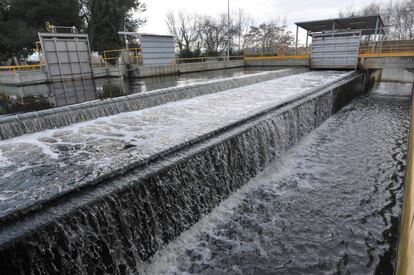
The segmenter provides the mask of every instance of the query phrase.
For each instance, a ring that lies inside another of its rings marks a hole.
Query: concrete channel
[[[135,111],[171,102],[228,90],[245,86],[281,77],[308,71],[310,69],[298,67],[271,72],[264,72],[260,74],[241,76],[238,77],[211,81],[178,87],[166,88],[148,92],[103,100],[99,100],[44,110],[8,116],[0,118],[0,139],[7,139],[22,135],[50,129],[58,128],[81,122],[125,112]]]
[[[414,273],[414,201],[414,146],[414,81],[413,82],[411,104],[411,124],[409,138],[409,150],[407,160],[407,166],[405,180],[404,202],[401,220],[401,226],[398,250],[398,257],[396,274],[402,275]]]
[[[139,153],[142,147],[121,142],[114,150],[124,150],[131,158],[115,159],[113,163],[107,162],[103,170],[96,174],[85,167],[90,176],[80,175],[80,179],[69,185],[63,184],[57,189],[39,182],[47,183],[56,176],[32,177],[42,172],[34,166],[15,175],[9,175],[1,179],[3,186],[16,186],[16,181],[22,180],[18,185],[25,191],[18,195],[7,195],[1,207],[3,211],[0,221],[0,269],[6,273],[55,273],[66,274],[89,273],[135,273],[162,247],[198,221],[232,193],[264,169],[273,160],[277,159],[350,101],[366,92],[380,76],[380,71],[341,73],[322,73],[317,81],[318,72],[289,71],[264,73],[254,80],[248,77],[244,77],[181,88],[152,92],[150,104],[143,104],[142,95],[110,101],[107,105],[115,112],[96,111],[96,108],[108,108],[100,105],[92,107],[98,115],[93,117],[81,115],[70,123],[83,121],[127,111],[146,112],[153,123],[171,118],[156,113],[154,108],[143,109],[168,102],[172,104],[191,104],[189,110],[202,106],[197,97],[176,103],[171,101],[191,98],[195,95],[177,96],[187,89],[194,91],[201,87],[197,95],[207,95],[199,99],[211,98],[211,103],[223,101],[221,96],[235,95],[227,99],[237,108],[244,106],[246,115],[233,120],[227,119],[219,128],[212,125],[194,132],[193,137],[154,151]],[[76,129],[49,130],[42,133],[35,133],[52,127],[40,126],[23,132],[30,133],[40,147],[46,150],[39,155],[37,149],[26,148],[27,153],[32,151],[40,157],[51,148],[57,148],[66,155],[56,158],[56,152],[49,155],[51,164],[65,163],[71,156],[71,150],[84,150],[53,145],[60,136],[66,145],[71,141],[64,138]],[[11,162],[21,162],[13,152],[12,146],[24,144],[30,134],[19,137],[21,132],[8,131],[1,148],[2,156],[8,157],[8,163],[2,163],[4,170],[13,170]],[[294,90],[298,76],[305,79],[301,92],[294,95],[287,94],[283,100],[276,98],[274,102],[268,99],[273,87],[279,91],[286,85]],[[250,111],[245,103],[237,105],[238,91],[229,89],[244,89],[245,95],[260,96],[259,87],[262,94],[262,107],[253,105]],[[122,105],[125,100],[138,102],[135,107],[115,108],[110,105],[118,101]],[[40,180],[33,190],[25,175],[35,181]],[[133,123],[128,116],[122,118],[126,124]],[[162,99],[169,93],[175,94],[174,98]],[[212,108],[212,114],[220,115],[219,109]],[[75,176],[76,170],[68,173],[68,179]],[[204,109],[200,109],[200,114],[209,114]],[[108,122],[97,119],[98,125]],[[88,130],[82,122],[83,133]],[[99,151],[95,144],[92,149]]]

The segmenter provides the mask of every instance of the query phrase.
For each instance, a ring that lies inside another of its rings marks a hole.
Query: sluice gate
[[[324,73],[320,72],[290,76],[245,87],[243,91],[232,90],[176,103],[115,116],[56,130],[33,134],[36,142],[32,145],[25,143],[26,135],[8,140],[0,147],[2,156],[7,158],[0,169],[9,171],[26,157],[14,154],[16,148],[23,147],[37,159],[45,158],[48,167],[40,167],[34,163],[24,163],[31,167],[16,174],[3,174],[1,181],[6,190],[1,206],[2,214],[0,218],[1,233],[0,240],[1,270],[11,273],[136,273],[155,252],[190,227],[232,193],[265,168],[271,161],[279,158],[290,148],[354,98],[365,93],[376,77],[376,73]],[[149,126],[163,121],[166,133],[152,131]],[[55,183],[56,174],[42,174],[45,168],[49,171],[65,171]],[[27,179],[34,177],[39,184],[33,187]],[[173,141],[165,140],[171,133],[178,134]],[[147,136],[132,135],[146,129]],[[17,183],[19,187],[14,195],[10,193]],[[283,86],[287,92],[280,97],[275,91],[283,92]],[[187,125],[182,132],[176,130],[178,126]],[[232,118],[229,113],[240,115]],[[185,121],[184,117],[195,119]],[[98,143],[91,142],[98,137]],[[211,113],[206,112],[206,105]]]

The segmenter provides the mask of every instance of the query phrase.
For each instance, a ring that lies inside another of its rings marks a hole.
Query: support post
[[[376,22],[375,32],[373,42],[374,43],[373,47],[374,53],[375,51],[375,50],[377,42],[378,24],[379,26],[379,17],[377,17]]]
[[[126,33],[126,29],[124,26],[124,30],[125,34],[124,36],[125,42],[125,46],[128,51],[129,46],[128,43],[129,45],[128,40],[128,38]]]
[[[297,26],[296,31],[296,38],[295,51],[295,55],[297,55],[298,45],[298,36],[299,26]]]
[[[309,33],[307,30],[306,35],[306,52],[308,52],[308,41]]]
[[[379,28],[378,42],[377,43],[376,48],[376,52],[379,52],[380,50],[380,46],[382,43],[382,37],[381,39],[382,35],[382,24]]]

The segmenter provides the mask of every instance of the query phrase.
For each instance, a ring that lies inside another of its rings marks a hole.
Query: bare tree
[[[180,12],[176,15],[170,11],[166,17],[166,23],[168,28],[171,35],[173,35],[176,41],[178,48],[181,52],[185,52],[183,51],[189,52],[195,48],[195,44],[198,38],[199,34],[198,22],[198,18],[197,14],[191,15]]]
[[[217,16],[199,15],[189,15],[181,12],[177,14],[169,12],[166,17],[166,21],[170,34],[175,37],[180,54],[188,53],[188,56],[197,56],[201,54],[208,55],[222,55],[227,48],[228,40],[228,19],[227,14],[221,14]],[[273,21],[254,26],[253,21],[244,10],[239,9],[231,18],[229,34],[230,34],[230,42],[231,52],[241,51],[246,47],[258,47],[262,48],[271,47],[286,47],[292,44],[294,39],[292,34],[287,28],[285,21]]]
[[[340,18],[351,17],[358,16],[358,12],[359,13],[352,5],[347,7],[343,10],[339,10],[339,16]]]
[[[199,27],[200,41],[203,48],[208,55],[219,55],[223,53],[226,48],[228,42],[227,31],[227,14],[222,14],[217,17],[205,16],[200,20]],[[230,36],[234,36],[235,32],[234,28],[232,26],[230,29]]]
[[[235,13],[234,13],[232,17],[233,21],[232,24],[235,31],[235,38],[237,42],[237,49],[238,51],[242,51],[245,47],[245,39],[244,39],[248,33],[250,29],[250,26],[254,25],[254,23],[250,16],[242,9],[240,9]]]
[[[266,51],[271,47],[273,52],[274,48],[287,47],[292,44],[294,40],[293,36],[291,32],[287,30],[287,26],[284,24],[280,24],[275,21],[267,23],[263,23],[257,26],[251,26],[249,32],[245,37],[247,46],[253,48],[260,48],[264,51]]]
[[[391,22],[394,28],[394,38],[399,39],[414,39],[414,0],[409,1],[396,3],[394,9],[395,15]]]
[[[373,15],[380,15],[386,27],[385,31],[386,35],[386,39],[414,39],[414,0],[407,0],[399,2],[378,3],[378,1],[374,1],[366,6],[361,8],[360,10],[356,10],[351,7],[344,11],[339,11],[339,16],[342,17],[356,16]]]

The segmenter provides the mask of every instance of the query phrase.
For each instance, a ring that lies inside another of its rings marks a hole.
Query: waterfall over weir
[[[178,87],[166,88],[139,94],[135,94],[121,97],[104,100],[100,100],[57,108],[16,115],[0,118],[0,139],[7,139],[19,136],[25,134],[33,133],[49,129],[59,128],[77,123],[124,112],[135,111],[175,101],[186,99],[218,92],[241,87],[286,76],[305,72],[309,70],[305,68],[295,68],[269,72],[265,72],[256,74],[223,79],[194,84]]]
[[[129,273],[137,271],[141,265],[161,247],[196,222],[227,196],[265,168],[270,161],[277,158],[349,101],[365,91],[370,78],[363,74],[338,74],[335,81],[323,82],[294,96],[286,97],[278,103],[270,101],[270,93],[263,92],[260,106],[260,92],[250,106],[244,101],[247,91],[242,98],[236,91],[228,98],[228,102],[234,102],[227,112],[235,112],[238,98],[241,108],[246,109],[244,115],[233,121],[228,117],[219,117],[205,125],[211,132],[203,132],[196,128],[187,128],[184,135],[195,134],[192,140],[182,140],[182,144],[167,143],[171,148],[162,153],[146,152],[135,160],[118,169],[116,174],[110,173],[96,181],[86,181],[84,185],[61,186],[62,193],[48,193],[52,186],[45,185],[55,176],[46,174],[36,179],[46,178],[44,185],[33,189],[30,183],[22,175],[20,186],[39,196],[45,191],[48,195],[21,209],[19,195],[8,197],[7,192],[1,195],[10,205],[3,205],[0,223],[0,270],[11,273],[57,273],[66,274],[89,273]],[[39,148],[49,148],[70,154],[53,160],[62,164],[61,171],[68,169],[65,160],[75,158],[71,164],[75,165],[80,160],[71,155],[72,150],[83,151],[79,146],[62,148],[62,143],[52,146],[60,137],[46,133],[36,137]],[[8,170],[20,159],[12,152],[6,150],[11,144],[6,144],[2,151],[3,156],[7,153],[9,157],[0,164]],[[134,146],[121,143],[127,154],[109,164],[112,169],[134,155]],[[196,103],[181,111],[184,115],[198,108]],[[218,96],[210,98],[212,103],[227,102]],[[33,167],[29,171],[37,174],[45,170]],[[114,153],[110,151],[109,155],[97,155],[109,159]],[[227,123],[217,129],[213,123]],[[10,184],[6,178],[1,179],[6,187]],[[87,149],[99,151],[96,145]],[[293,79],[289,80],[290,85],[297,85]],[[306,87],[311,86],[312,82],[305,82]],[[23,198],[30,199],[24,193]]]

